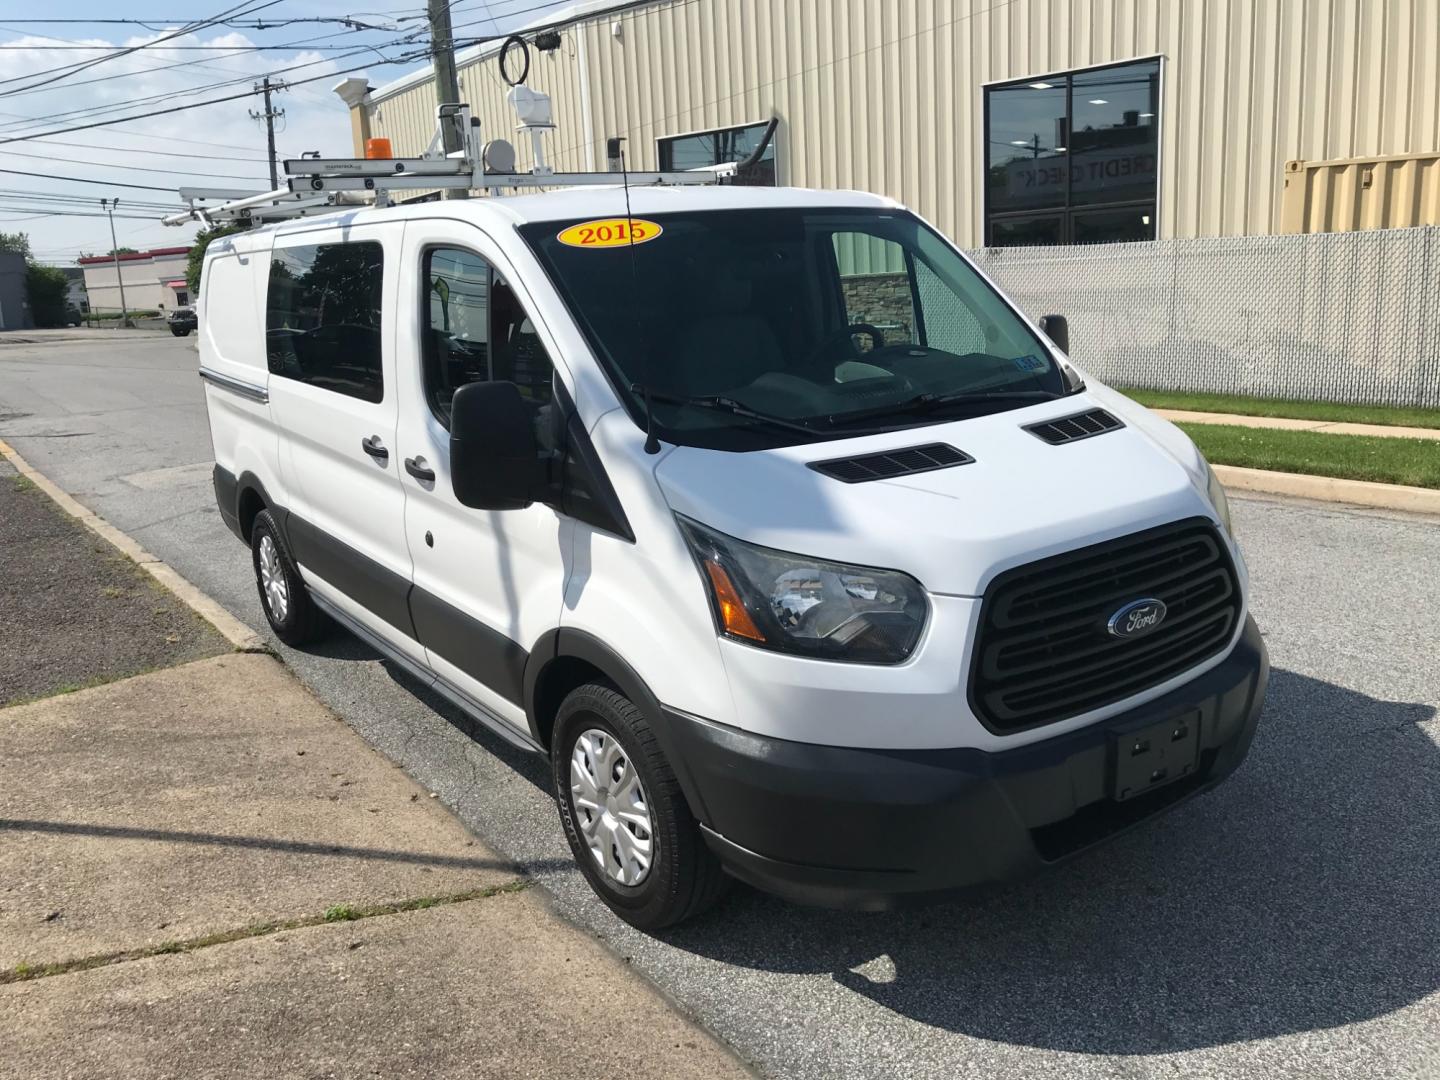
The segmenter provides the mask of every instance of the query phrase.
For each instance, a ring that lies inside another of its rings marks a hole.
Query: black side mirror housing
[[[1039,327],[1061,351],[1068,356],[1070,349],[1068,326],[1068,322],[1065,316],[1056,314],[1051,314],[1040,317]]]
[[[522,509],[531,505],[544,490],[546,476],[533,425],[532,410],[513,382],[474,382],[456,390],[451,404],[450,467],[453,491],[459,503],[468,507],[487,510]]]

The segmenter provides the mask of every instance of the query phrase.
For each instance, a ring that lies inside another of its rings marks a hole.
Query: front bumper
[[[1248,618],[1242,636],[1222,663],[1153,702],[1082,729],[1015,749],[990,753],[975,749],[891,750],[820,746],[758,736],[667,709],[666,726],[681,766],[681,779],[709,843],[735,877],[798,902],[866,909],[884,908],[909,895],[946,892],[989,881],[1017,877],[1072,856],[1215,785],[1235,769],[1247,754],[1262,707],[1270,670],[1266,649],[1255,623]],[[1199,767],[1187,777],[1123,802],[1111,798],[1112,745],[1118,738],[1181,715],[1199,718]]]

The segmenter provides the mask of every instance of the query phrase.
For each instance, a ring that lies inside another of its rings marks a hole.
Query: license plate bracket
[[[1144,727],[1114,734],[1111,747],[1113,784],[1112,795],[1116,801],[1128,800],[1191,775],[1198,765],[1201,718],[1199,712],[1190,712]]]

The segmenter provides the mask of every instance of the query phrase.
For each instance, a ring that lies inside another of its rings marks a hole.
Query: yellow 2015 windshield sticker
[[[632,218],[613,218],[588,221],[570,226],[557,234],[557,239],[566,245],[582,248],[612,248],[647,242],[659,236],[663,230],[659,224],[649,220]]]

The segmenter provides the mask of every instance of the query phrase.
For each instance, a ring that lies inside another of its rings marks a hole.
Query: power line
[[[85,183],[111,187],[116,187],[167,192],[174,191],[169,187],[118,182],[64,176],[59,175],[0,168],[0,173],[79,183]],[[4,197],[2,192],[0,197]]]
[[[244,92],[135,115],[115,118],[48,131],[0,138],[0,145],[32,139],[108,126],[166,115],[255,96],[256,90]],[[371,65],[361,65],[356,67],[296,81],[295,85],[302,85],[364,70]],[[377,61],[378,64],[406,63],[423,57],[425,53],[416,53],[405,56]]]
[[[220,25],[236,28],[265,30],[279,28],[297,24],[341,24],[354,29],[393,30],[397,28],[366,25],[354,16],[293,16],[280,19],[270,20],[239,18],[213,19],[213,25]],[[167,28],[186,23],[184,19],[91,18],[19,19],[6,18],[6,22],[14,24],[55,25],[67,24],[86,25],[138,25],[153,32],[160,28]],[[407,15],[396,21],[407,21],[423,17],[418,15]]]
[[[195,177],[210,179],[227,179],[259,181],[258,177],[236,174],[214,174],[184,170],[176,170],[144,165],[129,165],[105,162],[103,167],[110,169]],[[102,163],[94,161],[49,155],[42,155],[12,150],[8,152],[9,156],[18,156],[42,160],[87,165],[97,165]]]
[[[61,71],[55,77],[30,86],[40,86],[63,79],[67,76],[119,57],[128,55],[214,24],[216,16],[208,20],[192,21],[183,28],[141,45],[126,47],[89,60],[67,65],[45,71],[0,80],[0,84],[14,82],[40,74],[51,74]],[[92,52],[94,47],[63,45],[59,46],[39,46],[34,48],[52,49],[89,48]],[[245,1],[221,12],[221,16],[230,15],[251,1]],[[257,8],[251,8],[252,11],[274,6],[281,0],[266,0]],[[27,48],[24,46],[0,46],[0,49]]]
[[[339,50],[349,47],[340,45],[326,46],[312,46],[285,44],[241,46],[209,45],[187,45],[183,46],[169,45],[164,46],[164,51],[221,51],[229,53],[256,52],[290,50],[297,51],[316,51]],[[100,46],[74,45],[34,45],[0,44],[0,50],[15,50],[28,52],[39,51],[93,51]],[[151,46],[136,46],[131,52]]]
[[[253,81],[253,74],[241,77],[156,93],[139,98],[130,99],[98,108],[89,107],[72,109],[33,117],[22,117],[0,124],[3,128],[13,129],[29,123],[53,123],[75,116],[100,116],[135,107],[173,99],[177,97],[212,91]],[[334,59],[322,59],[281,68],[266,74],[266,78],[325,64],[334,63]],[[364,54],[375,52],[384,46],[362,46],[352,49],[336,59],[345,59]],[[0,91],[0,97],[6,96]]]
[[[137,69],[80,81],[67,83],[63,86],[37,86],[33,88],[21,88],[7,92],[2,96],[22,96],[29,93],[52,92],[57,89],[84,86],[132,76],[193,66],[215,68],[219,70],[235,70],[220,68],[214,61],[198,59]],[[287,45],[308,45],[350,35],[353,31],[343,31],[287,43]],[[262,50],[262,46],[228,46],[236,53]],[[75,44],[83,44],[72,39],[51,38],[55,40]]]

